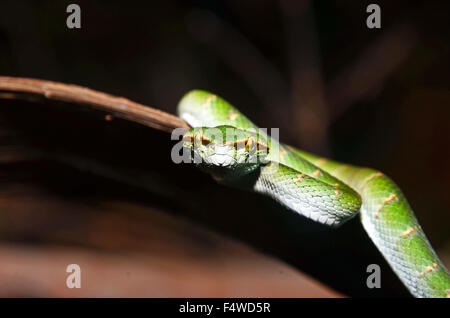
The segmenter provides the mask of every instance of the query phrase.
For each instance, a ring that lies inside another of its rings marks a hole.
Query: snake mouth
[[[208,157],[206,161],[210,164],[215,165],[215,166],[224,168],[231,167],[237,163],[237,161],[233,156],[226,154],[215,154],[213,155]]]

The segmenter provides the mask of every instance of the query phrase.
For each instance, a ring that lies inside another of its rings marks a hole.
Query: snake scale
[[[426,237],[405,197],[397,185],[386,175],[373,169],[353,166],[317,156],[280,143],[261,130],[236,108],[223,99],[206,91],[195,90],[186,94],[179,103],[177,112],[192,128],[183,135],[183,147],[189,151],[198,167],[209,173],[219,182],[267,195],[289,209],[313,220],[331,226],[339,226],[359,213],[365,231],[411,294],[416,297],[450,297],[450,276],[448,271],[439,259]]]

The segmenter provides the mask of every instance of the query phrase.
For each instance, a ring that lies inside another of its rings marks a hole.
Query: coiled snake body
[[[280,143],[263,132],[237,109],[216,95],[204,91],[196,90],[190,92],[183,97],[178,106],[178,115],[194,127],[183,136],[184,147],[193,153],[198,166],[210,173],[220,182],[244,187],[271,197],[288,208],[318,222],[332,226],[339,226],[359,212],[362,224],[371,239],[409,291],[416,297],[450,297],[450,275],[430,245],[403,193],[391,179],[382,173],[373,169],[353,166],[322,158]],[[241,181],[251,173],[258,175],[251,184],[240,185]]]

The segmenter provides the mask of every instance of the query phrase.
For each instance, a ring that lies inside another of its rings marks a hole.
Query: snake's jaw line
[[[254,171],[266,161],[267,153],[269,148],[264,137],[260,136],[256,133],[252,132],[248,132],[231,126],[224,125],[215,127],[195,127],[189,130],[183,137],[184,145],[194,158],[194,163],[198,165],[201,169],[215,176],[223,182],[232,181]]]
[[[370,238],[403,283],[415,297],[450,297],[450,275],[430,245],[406,199],[396,184],[382,173],[373,169],[356,167],[324,158],[284,145],[269,137],[232,105],[215,95],[205,91],[196,90],[188,93],[182,98],[177,109],[179,116],[193,127],[187,136],[185,144],[196,157],[201,159],[196,165],[211,174],[216,181],[254,191],[270,197],[292,211],[318,222],[334,227],[340,226],[359,213],[362,225]],[[257,171],[255,180],[243,186],[242,177],[253,171]],[[215,127],[223,137],[222,142],[217,140],[207,127]]]

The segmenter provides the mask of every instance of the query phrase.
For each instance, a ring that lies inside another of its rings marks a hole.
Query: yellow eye
[[[252,152],[256,150],[257,143],[255,138],[254,136],[250,136],[247,141],[246,146],[246,150],[250,152]]]
[[[202,143],[202,136],[200,132],[198,131],[196,131],[194,135],[194,142],[195,146],[199,147]]]
[[[199,131],[196,131],[194,134],[193,141],[195,146],[198,147],[201,145],[206,146],[211,143],[211,140],[208,138],[202,135],[203,134]]]

